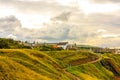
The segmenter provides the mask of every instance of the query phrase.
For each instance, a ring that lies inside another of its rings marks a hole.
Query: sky
[[[120,18],[120,1],[118,0],[0,0],[0,37],[5,38],[12,38],[16,40],[20,40],[24,41],[26,40],[32,42],[32,41],[45,42],[60,42],[67,41],[70,43],[75,43],[80,44],[97,46],[106,47],[111,47],[115,48],[116,47],[120,47],[120,22],[119,24]]]

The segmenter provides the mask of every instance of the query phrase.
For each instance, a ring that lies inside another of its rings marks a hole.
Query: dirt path
[[[68,72],[64,69],[63,68],[64,73],[72,77],[72,79],[70,80],[80,80],[82,79],[78,79],[80,78],[76,76],[69,72]]]
[[[91,61],[84,64],[92,64],[98,62],[102,60],[102,56],[99,56],[99,58],[93,61]]]
[[[65,70],[67,69],[63,69],[64,73],[65,73],[73,78],[72,80],[80,80],[80,78],[71,73],[67,71]],[[95,63],[103,59],[102,58],[100,55],[99,58],[93,61],[88,62],[86,63],[82,63],[85,64],[90,64]],[[82,64],[78,64],[81,65],[82,65]],[[117,78],[117,80],[118,80],[118,79]]]
[[[98,62],[102,60],[102,56],[99,56],[99,58],[92,61],[91,61],[84,63],[80,64],[82,63],[76,65],[70,65],[72,66],[85,65],[92,64]],[[65,73],[73,78],[72,80],[80,80],[80,78],[71,73],[66,71],[66,69],[64,69],[64,71]],[[114,76],[116,77],[112,80],[120,80],[120,76]],[[79,63],[79,61],[77,62]]]
[[[75,60],[70,62],[69,65],[74,66],[82,65],[95,63],[101,60],[102,58],[102,56],[98,56],[100,57],[87,57],[89,58]]]

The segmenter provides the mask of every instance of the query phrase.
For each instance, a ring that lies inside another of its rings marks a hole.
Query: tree
[[[0,39],[0,48],[10,48],[9,44],[8,43],[8,42],[3,39]]]

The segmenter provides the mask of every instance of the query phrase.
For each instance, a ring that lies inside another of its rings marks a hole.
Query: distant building
[[[95,48],[94,47],[93,52],[98,53],[111,53],[115,54],[116,53],[116,49],[104,48]]]
[[[115,55],[116,54],[120,54],[120,49],[116,49]]]
[[[66,50],[68,46],[68,42],[60,42],[56,45],[59,47],[61,47],[65,50]]]
[[[65,50],[76,50],[77,48],[76,44],[70,44],[67,42],[60,42],[56,43],[44,43],[32,44],[34,47],[37,46],[41,47],[42,46],[53,46],[53,48],[63,48]]]
[[[77,50],[77,45],[75,44],[68,44],[67,49],[68,50]]]

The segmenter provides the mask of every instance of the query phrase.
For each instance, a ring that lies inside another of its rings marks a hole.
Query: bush
[[[6,41],[2,39],[0,41],[0,48],[10,48],[10,47]]]

